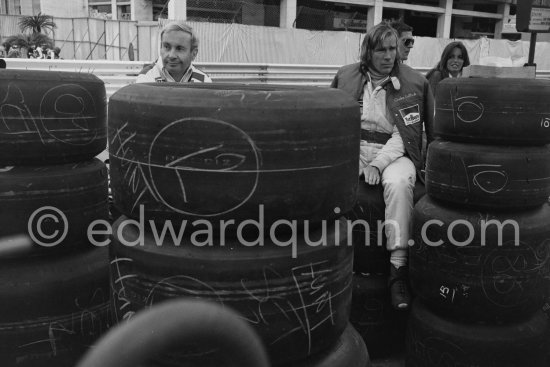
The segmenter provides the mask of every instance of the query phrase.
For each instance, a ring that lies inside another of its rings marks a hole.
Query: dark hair
[[[404,23],[402,18],[398,19],[395,19],[390,22],[390,26],[394,28],[397,32],[399,37],[400,36],[405,32],[413,32],[413,27],[410,26],[405,23]]]
[[[361,70],[364,74],[368,71],[368,67],[372,59],[373,51],[382,44],[385,39],[389,37],[394,37],[396,40],[396,44],[399,37],[395,29],[387,22],[384,21],[368,30],[362,42],[361,49],[360,62]],[[400,58],[398,52],[396,52],[396,56],[394,64],[394,68],[399,65]]]
[[[6,68],[6,64],[5,60],[1,59],[0,60],[0,69],[4,69]]]
[[[464,61],[463,68],[470,65],[469,55],[463,43],[459,41],[455,41],[448,44],[444,49],[440,60],[437,65],[426,74],[426,78],[430,78],[434,72],[439,71],[441,74],[442,79],[449,77],[449,72],[447,69],[447,61],[449,60],[454,49],[457,48],[461,50],[462,56]]]

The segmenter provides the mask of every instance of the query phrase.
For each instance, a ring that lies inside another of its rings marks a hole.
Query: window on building
[[[15,0],[13,1],[14,5],[14,14],[20,15],[21,13],[21,7],[20,0]]]
[[[298,0],[297,5],[296,28],[315,30],[323,30],[346,31],[358,32],[365,33],[367,26],[368,7],[319,1],[311,0]]]
[[[39,14],[37,13],[41,12],[41,7],[40,0],[32,0],[32,10],[33,14]]]
[[[0,13],[6,14],[17,15],[21,14],[21,11],[20,0],[0,0]]]
[[[413,11],[401,9],[383,8],[383,19],[392,20],[402,19],[404,23],[412,27],[414,36],[431,37],[436,37],[437,33],[437,29],[438,15],[434,13],[430,13],[417,11]]]
[[[451,26],[451,31],[450,38],[477,39],[482,37],[494,38],[495,34],[495,29],[497,20],[492,18],[468,17],[453,16]]]
[[[168,4],[169,0],[153,0],[153,20],[157,21],[160,18],[167,19],[168,17]]]
[[[270,26],[279,27],[280,0],[187,0],[187,19],[191,21],[211,22],[222,23],[236,23],[249,25]]]
[[[392,3],[399,3],[406,4],[419,5],[428,6],[439,7],[440,5],[439,0],[391,0]],[[456,1],[458,0],[453,0]]]
[[[498,4],[496,1],[470,0],[453,0],[453,9],[468,10],[491,13],[497,13],[498,9]]]
[[[451,26],[451,32],[450,37],[455,38],[476,39],[482,37],[494,38],[496,24],[497,20],[493,18],[475,17],[453,16]],[[494,14],[498,13],[498,3],[494,1],[464,0],[453,0],[453,9],[474,11]]]
[[[89,11],[90,17],[96,18],[107,19],[111,19],[112,17],[112,8],[110,2],[107,6],[107,4],[99,5],[91,5],[89,2]]]
[[[118,15],[118,19],[123,20],[131,20],[131,6],[129,5],[119,5],[118,7],[117,5]]]
[[[111,5],[100,5],[98,6],[93,6],[92,8],[97,10],[98,12],[105,13],[111,13],[112,10]]]

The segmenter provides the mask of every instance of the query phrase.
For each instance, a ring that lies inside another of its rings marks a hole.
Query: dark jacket
[[[426,77],[429,82],[432,92],[435,96],[437,85],[440,82],[444,79],[448,77],[448,75],[444,75],[442,72],[437,69],[431,69],[426,75]]]
[[[428,145],[433,139],[433,127],[434,99],[428,81],[423,75],[404,64],[400,64],[392,71],[391,76],[397,77],[400,83],[400,89],[396,90],[391,83],[386,84],[386,104],[390,114],[389,118],[395,123],[404,143],[406,154],[415,165],[418,176],[423,180],[421,173],[425,164],[422,153],[422,142],[423,124],[425,129]],[[358,100],[362,95],[363,89],[368,80],[368,76],[361,71],[360,63],[343,66],[339,69],[332,82],[331,87],[343,90]]]

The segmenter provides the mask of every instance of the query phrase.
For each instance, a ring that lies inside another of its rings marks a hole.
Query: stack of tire
[[[550,272],[550,208],[548,201],[550,190],[550,113],[550,81],[530,79],[459,78],[445,80],[439,84],[436,93],[435,135],[439,138],[429,146],[426,173],[427,195],[416,204],[414,211],[414,244],[410,253],[410,272],[413,289],[417,297],[410,315],[407,342],[407,366],[431,367],[447,365],[474,366],[548,366],[550,362],[545,359],[550,346],[547,316],[541,311],[548,293],[548,277]]]
[[[16,70],[2,70],[0,77],[0,366],[71,367],[109,326],[108,250],[93,246],[87,235],[88,227],[93,221],[107,219],[107,178],[105,166],[93,157],[106,147],[106,100],[104,83],[96,77],[88,74]]]
[[[266,345],[273,366],[349,367],[367,366],[368,356],[364,344],[348,324],[351,301],[353,247],[347,244],[346,222],[338,216],[352,208],[355,198],[359,135],[359,107],[341,91],[319,88],[299,88],[226,84],[157,84],[129,85],[111,96],[109,106],[109,156],[114,204],[123,215],[114,224],[111,248],[111,277],[113,311],[118,322],[131,319],[136,312],[169,298],[190,297],[213,301],[238,312],[252,324]],[[154,358],[154,366],[217,366],[228,362],[228,358],[198,344],[178,347]]]

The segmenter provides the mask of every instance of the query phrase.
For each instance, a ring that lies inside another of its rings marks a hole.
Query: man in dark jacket
[[[410,26],[404,23],[402,19],[391,21],[390,25],[397,31],[398,37],[398,54],[401,61],[407,60],[410,52],[414,46],[415,41],[413,37],[413,27]]]
[[[413,192],[417,176],[423,181],[422,135],[424,126],[426,132],[428,143],[432,141],[432,129],[434,105],[432,93],[427,80],[418,72],[400,62],[397,50],[398,44],[398,34],[388,23],[380,23],[368,31],[363,41],[361,49],[361,62],[343,67],[337,72],[331,86],[345,91],[355,98],[362,107],[361,116],[361,141],[359,174],[367,185],[382,184],[384,191],[387,248],[391,253],[390,277],[389,281],[393,307],[397,309],[408,309],[410,302],[410,294],[407,284],[407,263],[413,205]]]

